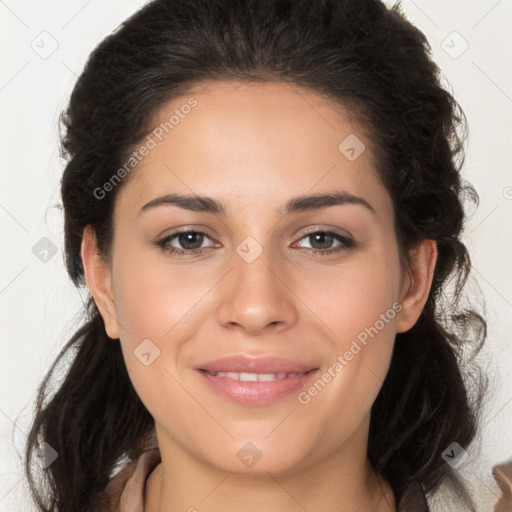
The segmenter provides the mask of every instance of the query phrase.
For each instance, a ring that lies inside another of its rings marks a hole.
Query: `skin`
[[[437,254],[435,241],[424,240],[410,253],[411,267],[402,268],[395,233],[393,203],[372,166],[372,154],[363,130],[352,122],[341,107],[310,91],[282,83],[253,84],[230,81],[210,83],[162,106],[155,121],[155,127],[193,96],[199,104],[143,159],[120,191],[115,203],[113,244],[109,259],[97,254],[94,230],[85,228],[81,252],[88,285],[104,319],[107,335],[120,341],[129,376],[140,398],[154,418],[162,461],[148,478],[145,493],[145,511],[304,511],[395,511],[397,506],[390,486],[368,465],[367,448],[370,412],[389,367],[396,333],[410,329],[419,317],[428,296]],[[195,369],[198,364],[228,354],[277,355],[308,363],[325,372],[362,332],[399,302],[401,309],[307,406],[298,402],[295,392],[267,406],[246,406],[231,401],[210,390]],[[307,194],[330,192],[342,189],[365,199],[374,208],[375,214],[360,204],[347,204],[283,215],[278,212],[290,198]],[[224,203],[226,216],[190,211],[168,204],[139,213],[142,206],[155,198],[171,192],[206,195]],[[202,242],[175,237],[169,244],[177,248],[203,247],[204,253],[181,256],[168,253],[154,242],[182,227],[208,230]],[[335,238],[322,244],[307,232],[326,231],[354,238],[356,246],[322,256],[319,251],[341,245]],[[366,143],[366,150],[352,162],[337,147],[351,133]],[[147,337],[160,349],[160,356],[145,367],[133,352]],[[248,264],[235,249],[249,235],[264,249],[260,256]],[[251,468],[243,466],[236,454],[248,441],[255,445],[263,457]]]

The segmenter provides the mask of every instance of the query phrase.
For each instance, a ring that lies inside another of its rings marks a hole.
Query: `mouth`
[[[247,406],[259,406],[271,404],[297,393],[311,382],[318,371],[318,367],[306,371],[296,372],[259,373],[254,372],[214,371],[203,369],[198,370],[208,388],[217,395],[232,402]]]
[[[219,377],[246,382],[268,382],[285,379],[300,377],[304,376],[310,372],[317,370],[313,369],[306,372],[297,372],[261,373],[243,372],[221,371],[209,371],[204,369],[200,369],[215,377]]]

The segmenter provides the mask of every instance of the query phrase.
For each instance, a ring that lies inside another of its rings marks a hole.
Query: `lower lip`
[[[313,377],[317,372],[317,370],[310,371],[305,374],[300,376],[269,381],[241,381],[224,377],[217,377],[203,370],[199,370],[199,372],[213,390],[230,399],[241,404],[254,405],[262,405],[269,404],[298,391],[305,386]]]

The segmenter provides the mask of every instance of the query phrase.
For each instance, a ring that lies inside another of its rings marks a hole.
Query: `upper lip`
[[[259,373],[302,373],[318,368],[313,365],[304,364],[293,360],[275,356],[269,356],[251,357],[244,355],[228,355],[205,363],[198,366],[198,370],[206,370],[210,372],[236,372]]]

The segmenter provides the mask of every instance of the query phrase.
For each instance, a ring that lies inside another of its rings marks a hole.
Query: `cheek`
[[[319,416],[346,417],[346,429],[356,428],[363,415],[368,412],[380,389],[387,373],[394,346],[396,317],[401,308],[399,301],[399,260],[390,252],[387,256],[385,251],[363,260],[354,260],[354,264],[338,268],[328,276],[328,286],[323,285],[317,280],[312,280],[316,285],[310,289],[309,298],[316,303],[313,308],[327,328],[325,332],[330,342],[327,360],[318,381],[299,398],[308,408],[323,411]],[[339,425],[335,422],[325,428],[333,427],[333,437]]]
[[[365,332],[377,323],[377,328],[388,338],[394,335],[394,322],[399,304],[400,267],[398,256],[391,248],[378,250],[377,248],[360,256],[354,256],[345,263],[326,269],[319,268],[309,273],[308,279],[298,284],[298,295],[307,299],[308,305],[326,326],[331,339],[335,339],[336,348],[341,350],[361,333]]]
[[[177,324],[182,322],[187,323],[195,305],[206,295],[215,281],[205,276],[201,277],[191,266],[176,267],[165,263],[145,254],[137,255],[136,249],[130,252],[130,256],[122,258],[117,265],[114,285],[117,315],[125,339],[129,339],[135,344],[145,338],[159,340],[170,334]]]

